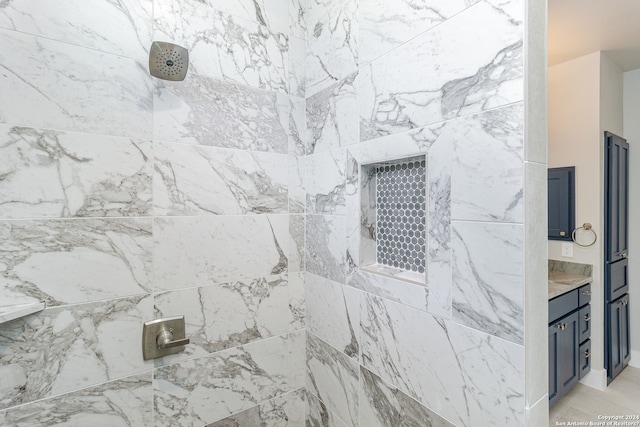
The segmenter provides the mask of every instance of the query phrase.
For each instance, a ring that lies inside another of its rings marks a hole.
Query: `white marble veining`
[[[509,14],[511,7],[504,8],[484,2],[480,2],[455,16],[366,66],[361,68],[356,81],[358,94],[360,121],[360,140],[365,140],[439,122],[444,120],[509,104],[523,99],[523,71],[522,22]],[[513,3],[521,4],[519,0]]]
[[[288,277],[289,281],[289,331],[295,331],[300,330],[305,328],[307,322],[306,317],[305,276],[304,272],[300,272],[296,273],[289,273]]]
[[[288,212],[292,214],[301,214],[305,213],[306,197],[306,184],[305,180],[306,170],[306,157],[302,155],[289,155],[289,170],[288,195],[289,197]]]
[[[147,52],[151,42],[151,31],[153,0],[123,0],[111,1],[89,0],[67,0],[63,2],[43,3],[26,0],[9,0],[0,5],[0,27],[94,49],[100,51],[130,57],[144,64],[147,60]]]
[[[277,275],[257,279],[218,284],[197,288],[192,288],[156,294],[154,296],[154,310],[157,318],[185,315],[186,336],[192,340],[183,352],[157,360],[155,364],[167,364],[195,356],[199,356],[278,335],[286,334],[289,330],[289,298],[288,281],[286,275]]]
[[[305,189],[306,187],[306,212],[309,214],[327,214],[344,215],[346,206],[345,203],[345,184],[346,152],[343,148],[330,151],[322,152],[307,156],[305,160],[306,174]]]
[[[289,24],[289,28],[291,37],[295,37],[306,41],[307,29],[306,25],[307,1],[305,0],[289,0],[288,10]]]
[[[466,8],[481,0],[443,0],[417,1],[405,0],[390,2],[383,0],[360,0],[358,4],[358,21],[359,25],[358,42],[360,63],[365,64],[400,46],[404,43],[445,21]]]
[[[274,31],[288,34],[289,30],[288,13],[288,0],[236,0],[232,1],[220,0],[196,0],[197,2],[205,4],[223,12],[257,23]]]
[[[358,106],[354,83],[357,74],[353,74],[330,85],[307,99],[308,153],[326,151],[359,142],[358,113]]]
[[[422,405],[396,388],[388,384],[379,377],[363,367],[360,367],[360,426],[373,427],[386,427],[390,426],[399,427],[454,427],[454,425]]]
[[[137,297],[110,301],[50,308],[40,313],[3,324],[0,330],[0,376],[4,379],[0,384],[0,408],[5,408],[72,391],[148,370],[151,364],[143,361],[140,340],[143,322],[152,317],[152,301],[150,297]]]
[[[296,155],[301,157],[306,155],[308,135],[306,117],[306,102],[304,98],[290,96],[289,99],[290,104],[289,119],[289,154]]]
[[[319,399],[308,391],[306,394],[306,427],[347,427],[347,425],[330,409]]]
[[[6,221],[0,222],[0,263],[4,281],[0,294],[3,304],[10,305],[17,302],[44,301],[50,306],[85,302],[148,293],[151,289],[151,268],[152,254],[151,219],[66,219],[68,220]]]
[[[176,83],[157,80],[154,101],[155,108],[154,119],[154,140],[195,144],[259,151],[267,151],[286,154],[288,150],[289,103],[285,96],[240,85],[228,83],[190,73],[184,81]]]
[[[151,373],[148,372],[95,386],[52,398],[39,401],[16,407],[0,413],[0,423],[7,427],[48,427],[53,425],[66,426],[97,426],[128,427],[149,426],[153,424],[152,415],[153,390]]]
[[[214,423],[208,425],[205,427],[247,427],[251,426],[270,427],[305,427],[305,393],[304,389],[299,389],[268,401]]]
[[[358,65],[357,31],[358,31],[357,12],[358,4],[356,0],[317,0],[306,3],[306,12],[305,17],[307,29],[306,76],[306,96],[310,96],[357,71]]]
[[[359,372],[358,364],[353,359],[338,351],[309,332],[307,338],[307,373],[306,386],[308,391],[319,398],[327,407],[333,411],[349,426],[354,427],[358,426],[358,394]]]
[[[289,95],[304,98],[306,91],[306,43],[304,38],[290,37],[289,40],[288,58],[289,62],[288,80],[289,86]]]
[[[346,276],[346,230],[345,217],[339,216],[307,215],[306,220],[306,232],[305,263],[306,271],[332,280],[339,283],[344,283]]]
[[[496,425],[524,425],[524,374],[525,364],[523,347],[485,334],[444,319],[379,298],[366,293],[361,300],[361,325],[362,363],[366,368],[457,426]]]
[[[290,235],[289,248],[289,261],[288,268],[289,272],[303,272],[305,269],[305,216],[300,214],[293,214],[289,216],[289,231]]]
[[[524,269],[522,256],[524,248],[522,225],[461,222],[454,222],[453,231],[453,317],[456,321],[483,332],[520,344],[524,344]]]
[[[251,152],[181,144],[170,144],[156,143],[154,151],[154,213],[158,215],[247,214],[286,213],[288,209],[288,156],[274,153]]]
[[[140,216],[151,215],[152,149],[149,141],[102,135],[55,131],[4,125],[0,125],[0,200],[0,218]]]
[[[154,12],[154,39],[171,41],[189,49],[190,53],[190,73],[215,78],[259,88],[288,93],[288,49],[289,45],[287,35],[279,32],[270,30],[255,19],[250,20],[239,18],[217,9],[220,5],[238,3],[241,8],[249,4],[256,6],[260,3],[269,4],[283,3],[286,11],[286,0],[254,2],[247,1],[237,2],[206,2],[190,0],[156,0]],[[280,17],[286,20],[283,12]]]
[[[149,138],[152,122],[152,82],[147,69],[132,59],[7,30],[0,29],[0,89],[3,99],[11,100],[0,105],[0,123],[15,124],[40,128],[60,129],[118,135],[136,138]]]
[[[355,360],[359,359],[360,312],[359,301],[360,292],[354,288],[343,285],[313,274],[307,273],[305,277],[305,288],[307,316],[306,320],[308,330]]]
[[[220,352],[201,358],[193,359],[154,370],[154,386],[155,398],[154,402],[155,426],[191,425],[201,425],[222,419],[288,392],[298,389],[304,385],[303,379],[292,367],[296,366],[291,361],[290,340],[285,335],[260,341]]]
[[[441,138],[453,147],[452,188],[452,217],[457,220],[495,221],[520,223],[524,221],[524,167],[523,158],[524,136],[523,130],[524,110],[522,103],[516,105],[498,109],[453,121],[446,129]]]
[[[154,227],[155,291],[169,290],[242,280],[279,274],[287,272],[289,247],[289,218],[284,215],[254,215],[250,216],[211,216],[155,218]]]

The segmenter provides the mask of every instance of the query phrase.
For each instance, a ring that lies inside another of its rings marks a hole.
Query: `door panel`
[[[605,174],[606,207],[605,212],[605,245],[606,261],[615,262],[627,257],[628,253],[628,156],[629,144],[622,138],[605,131],[606,149]]]
[[[616,300],[628,292],[629,287],[628,274],[628,259],[623,259],[614,263],[610,263],[606,265],[606,272],[607,278],[606,282],[605,299],[609,302]]]

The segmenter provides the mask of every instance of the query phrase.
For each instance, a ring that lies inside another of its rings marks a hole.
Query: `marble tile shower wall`
[[[288,0],[71,0],[48,5],[22,0],[7,0],[0,5],[0,251],[0,305],[45,299],[47,310],[0,326],[0,424],[4,426],[92,425],[157,426],[258,425],[250,420],[262,419],[266,426],[303,426],[305,415],[304,206],[305,102],[304,41],[299,6]],[[181,354],[153,361],[142,361],[141,332],[144,320],[184,314],[191,343]],[[147,72],[147,50],[153,39],[177,42],[189,48],[192,62],[187,80],[177,84],[152,79]]]
[[[305,285],[307,314],[307,425],[328,427],[525,425],[524,281],[524,57],[523,46],[525,2],[518,0],[428,0],[424,2],[368,0],[320,0],[307,2],[304,10],[307,44],[305,79],[308,137],[306,148],[306,198],[307,220]],[[360,270],[360,248],[373,242],[376,221],[360,208],[360,165],[425,154],[427,167],[427,250],[425,286]]]

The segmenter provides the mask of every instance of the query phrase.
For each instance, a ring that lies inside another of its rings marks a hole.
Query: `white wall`
[[[549,167],[576,166],[576,227],[589,221],[600,237],[602,233],[602,205],[600,191],[602,180],[601,174],[593,172],[600,170],[602,162],[602,154],[600,138],[600,67],[601,54],[598,52],[570,61],[549,68]],[[592,344],[593,363],[592,372],[587,379],[591,386],[602,388],[604,360],[603,295],[602,256],[601,239],[595,245],[587,248],[580,247],[574,244],[574,258],[565,258],[561,256],[561,242],[549,240],[549,258],[594,265],[592,312],[593,317]]]
[[[630,218],[638,218],[640,214],[640,196],[635,183],[640,182],[640,122],[638,118],[640,114],[640,69],[624,73],[624,135],[630,145],[630,190],[629,194],[630,208]],[[640,367],[640,313],[638,309],[640,305],[640,224],[632,219],[629,226],[629,266],[631,321],[631,344],[632,352],[631,365]]]

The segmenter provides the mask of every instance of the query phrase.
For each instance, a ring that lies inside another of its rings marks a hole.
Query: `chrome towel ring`
[[[584,247],[588,247],[592,246],[596,243],[597,239],[597,235],[595,231],[592,227],[591,223],[586,222],[582,226],[577,228],[573,230],[572,235],[572,241],[579,246]],[[593,234],[593,242],[592,242],[588,244],[582,244],[576,241],[576,231],[583,229],[587,231],[591,231]]]

